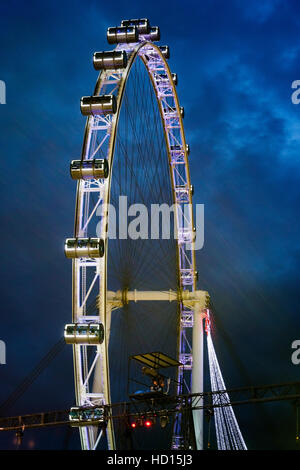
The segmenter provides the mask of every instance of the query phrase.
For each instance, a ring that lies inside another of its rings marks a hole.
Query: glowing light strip
[[[230,401],[228,394],[226,393],[213,397],[213,404],[227,404],[226,406],[214,408],[214,415],[218,450],[247,450],[247,447],[245,443],[234,413],[232,406],[228,404]],[[210,332],[209,323],[209,316],[206,329],[208,352],[211,387],[212,391],[226,390],[225,382],[224,382],[214,348]]]

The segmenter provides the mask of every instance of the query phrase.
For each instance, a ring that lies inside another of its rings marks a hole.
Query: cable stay
[[[247,448],[231,405],[229,396],[227,392],[226,392],[221,395],[213,395],[212,400],[214,406],[219,405],[214,410],[214,417],[216,434],[218,450],[247,450]],[[211,387],[212,393],[221,390],[226,391],[226,387],[220,368],[214,348],[210,331],[209,314],[207,310],[205,325],[207,336],[207,341],[209,365]]]
[[[0,406],[0,415],[1,415],[14,405],[16,402],[27,390],[40,375],[49,365],[57,356],[63,349],[66,343],[63,336],[47,353],[39,362],[37,365],[25,378],[9,396]]]

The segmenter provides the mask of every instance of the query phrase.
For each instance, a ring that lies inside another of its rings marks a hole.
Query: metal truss
[[[94,95],[115,94],[117,101],[117,111],[116,115],[98,116],[89,116],[87,120],[81,160],[90,160],[96,158],[106,158],[111,169],[113,160],[119,116],[122,103],[123,92],[132,66],[135,60],[142,60],[149,74],[157,99],[163,126],[170,167],[170,173],[176,211],[175,223],[178,235],[177,250],[179,288],[193,292],[196,288],[196,279],[194,245],[195,236],[193,218],[191,186],[188,161],[188,147],[185,140],[182,118],[175,86],[169,67],[158,46],[140,36],[137,44],[118,44],[115,50],[126,50],[129,62],[125,69],[115,70],[102,70],[96,84]],[[92,405],[97,403],[110,404],[110,387],[108,345],[108,338],[101,346],[91,346],[73,345],[76,399],[77,405]],[[93,295],[98,295],[99,315],[92,318],[103,323],[107,334],[110,327],[110,311],[107,302],[106,281],[107,249],[103,259],[82,258],[73,260],[73,322],[88,321],[87,310],[88,299]],[[97,228],[100,237],[105,239],[107,234],[108,215],[105,208],[109,202],[109,192],[113,175],[113,170],[107,179],[78,181],[75,220],[75,237],[96,236],[91,232],[95,215],[100,212],[102,216]],[[186,391],[190,391],[192,360],[191,344],[187,340],[187,331],[193,324],[193,307],[185,307],[179,302],[180,316],[178,347],[178,358],[184,365],[179,371],[178,380],[181,384],[178,388],[178,393],[182,392],[185,384]],[[80,430],[82,449],[94,449],[98,439],[96,431],[87,427]],[[116,449],[112,423],[106,429],[109,449]],[[95,349],[92,364],[88,359],[88,348]],[[180,424],[173,437],[180,436]],[[190,321],[182,321],[183,316],[188,316]]]
[[[220,407],[235,406],[273,402],[285,401],[289,401],[299,407],[300,405],[300,382],[290,382],[286,383],[245,387],[191,394],[168,396],[165,398],[157,398],[154,403],[153,400],[145,401],[133,401],[125,403],[107,405],[108,411],[108,421],[130,417],[145,416],[151,417],[168,416],[189,411],[202,409],[209,410]],[[63,425],[69,425],[70,423],[68,418],[69,410],[64,410],[60,411],[53,411],[9,417],[0,417],[0,431],[25,431],[26,429],[47,427]],[[189,448],[191,442],[186,442],[183,436],[177,438],[174,442],[178,449]],[[230,402],[221,399],[220,398],[230,395]]]

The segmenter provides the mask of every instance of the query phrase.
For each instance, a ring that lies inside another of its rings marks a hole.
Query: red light
[[[132,428],[136,428],[136,423],[134,422],[132,422],[131,425]]]
[[[145,426],[149,428],[150,427],[152,426],[152,422],[150,420],[146,420],[145,422]]]

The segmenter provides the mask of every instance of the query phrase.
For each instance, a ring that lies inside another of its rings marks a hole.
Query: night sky
[[[110,49],[106,41],[106,29],[128,18],[147,18],[161,29],[161,45],[168,44],[171,50],[170,67],[179,76],[178,93],[186,114],[184,122],[187,140],[191,147],[190,166],[195,191],[194,202],[205,204],[205,246],[197,254],[200,287],[209,291],[214,305],[214,338],[217,353],[227,387],[286,382],[299,379],[300,366],[291,363],[291,342],[300,338],[299,302],[300,160],[300,107],[291,103],[292,81],[300,79],[299,60],[300,3],[296,0],[216,0],[173,2],[150,1],[143,7],[135,7],[136,2],[66,1],[11,1],[0,4],[0,79],[5,81],[7,89],[7,105],[0,105],[1,231],[1,314],[0,338],[7,344],[7,365],[0,365],[0,402],[1,404],[62,335],[64,325],[71,320],[71,263],[65,259],[63,251],[64,239],[73,234],[75,184],[69,177],[69,161],[80,156],[85,121],[79,110],[80,96],[92,94],[97,75],[92,66],[92,56],[95,51]],[[251,449],[294,449],[296,423],[292,406],[288,404],[273,404],[237,409],[237,415],[246,442]],[[13,407],[4,413],[9,415],[56,409],[67,409],[74,401],[71,347],[65,347],[62,353]],[[65,429],[27,432],[21,448],[80,448],[76,431],[70,437]],[[13,434],[0,434],[0,449],[14,448]]]

